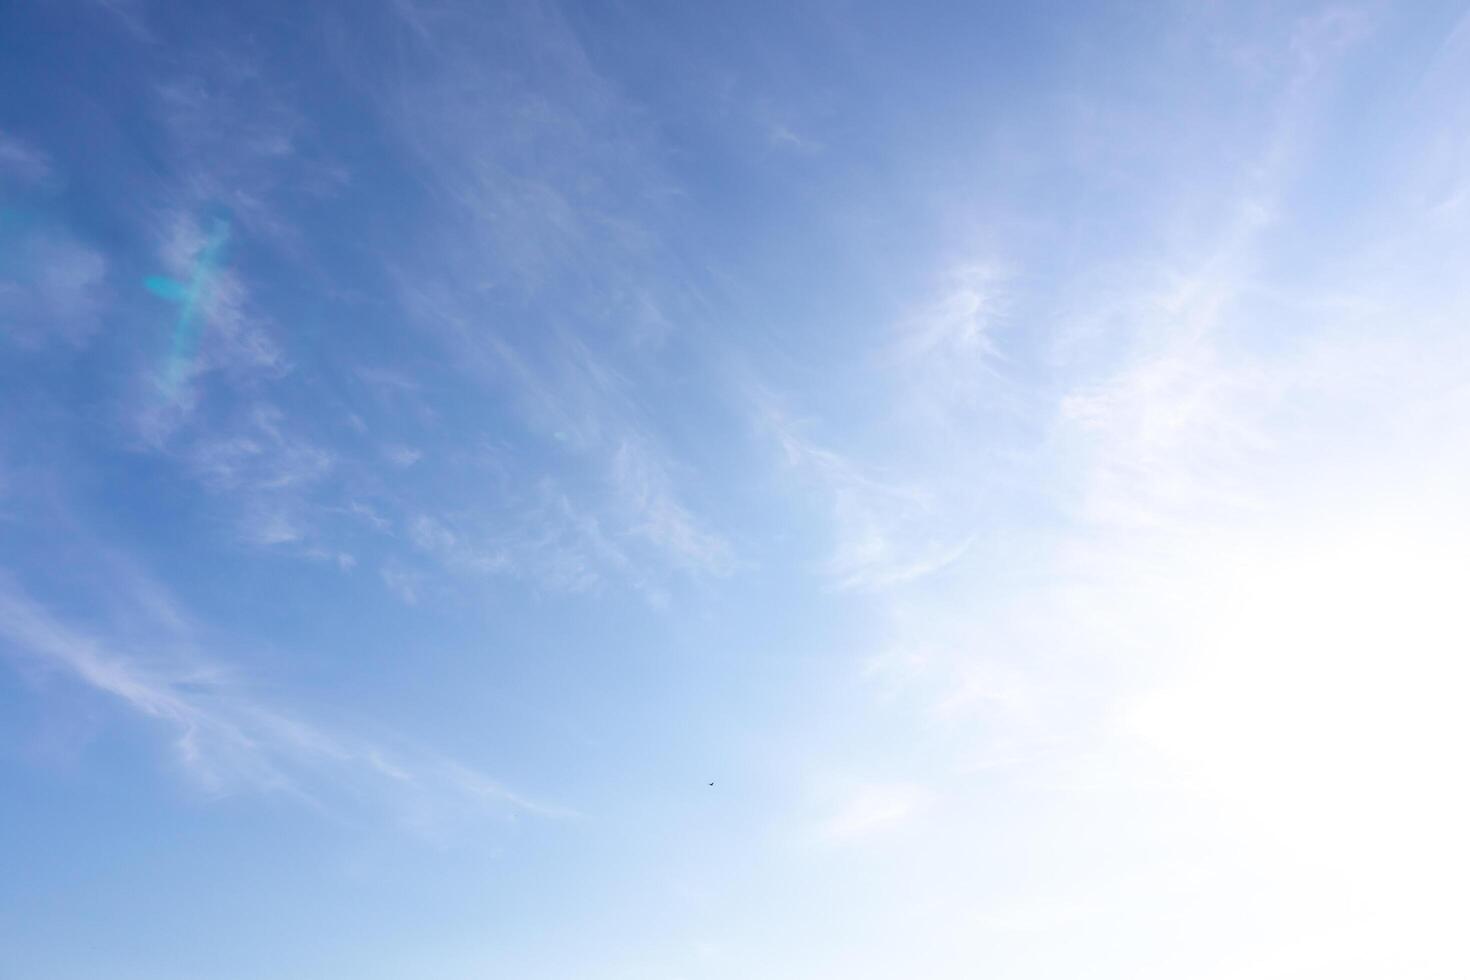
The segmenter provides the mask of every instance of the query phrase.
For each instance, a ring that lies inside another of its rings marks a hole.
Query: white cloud
[[[1049,261],[990,285],[958,278],[884,351],[893,379],[861,379],[882,407],[821,442],[784,412],[762,415],[783,450],[826,504],[849,583],[887,581],[926,540],[975,541],[938,574],[863,596],[873,624],[862,665],[874,697],[860,723],[843,714],[843,733],[876,729],[865,749],[900,761],[927,786],[949,778],[932,847],[913,844],[917,891],[945,878],[923,862],[963,867],[971,828],[995,820],[973,838],[1027,854],[1018,877],[998,876],[983,919],[990,947],[1095,949],[1093,929],[1159,956],[1148,967],[1098,965],[1099,975],[1177,976],[1224,918],[1232,922],[1229,955],[1211,964],[1221,976],[1378,976],[1403,949],[1412,974],[1457,976],[1453,915],[1470,854],[1457,827],[1470,820],[1470,795],[1448,774],[1470,733],[1453,699],[1468,678],[1456,651],[1470,642],[1456,589],[1470,532],[1459,501],[1469,493],[1467,368],[1464,218],[1398,208],[1444,180],[1412,164],[1384,178],[1390,204],[1348,199],[1331,222],[1315,220],[1319,189],[1302,172],[1341,36],[1325,28],[1324,49],[1293,54],[1279,72],[1289,93],[1239,155],[1239,172],[1192,177],[1189,195],[1131,255],[1090,255],[1037,298]],[[961,383],[1019,388],[1031,420],[1052,419],[1029,447],[993,470],[1019,488],[1020,506],[974,507],[956,487],[983,501],[997,481],[981,460],[1000,436],[965,398]],[[837,839],[911,820],[904,793],[855,793],[823,827]],[[1172,967],[1163,963],[1170,916],[1192,929]],[[1374,233],[1361,241],[1328,240],[1361,216]],[[912,393],[924,379],[942,391],[953,376],[957,398]],[[935,904],[969,900],[976,886],[966,879]],[[1233,909],[1251,908],[1254,921],[1237,932]],[[943,373],[968,356],[986,370]],[[973,962],[993,962],[995,949],[972,949]],[[1055,311],[1089,310],[1070,323]],[[1316,44],[1311,24],[1296,43]]]
[[[1000,356],[991,335],[1004,308],[1005,288],[1009,275],[996,264],[975,262],[962,265],[950,272],[938,297],[901,323],[898,344],[899,356],[909,359],[938,359],[930,368],[954,363],[957,359],[972,371],[980,360]],[[982,380],[972,373],[966,380],[971,386]]]
[[[190,323],[182,323],[179,304],[159,302],[160,320],[175,324],[175,345],[179,344],[181,331],[192,334],[185,350],[175,349],[172,356],[191,358],[165,369],[181,371],[180,382],[214,370],[238,382],[280,375],[286,368],[284,355],[271,334],[268,320],[255,311],[242,278],[230,262],[232,226],[222,218],[207,224],[194,212],[181,211],[169,217],[162,232],[160,255],[165,270],[187,289],[196,291]]]
[[[640,384],[679,320],[674,311],[693,303],[682,280],[665,275],[659,234],[661,165],[643,117],[601,77],[574,30],[551,8],[513,15],[487,35],[466,6],[402,4],[397,10],[414,32],[405,71],[382,104],[390,129],[451,207],[426,215],[414,250],[385,260],[399,299],[413,321],[439,339],[456,364],[482,384],[486,397],[507,401],[548,462],[526,481],[553,480],[552,498],[498,507],[470,504],[453,509],[463,525],[509,549],[521,574],[582,589],[617,576],[650,596],[661,591],[652,581],[670,574],[722,574],[734,566],[733,546],[694,506],[696,473],[677,468]],[[538,51],[538,70],[509,73],[488,69],[487,54],[511,43]],[[531,522],[552,520],[543,534]]]
[[[876,591],[914,582],[940,571],[963,556],[972,543],[968,529],[954,527],[931,488],[919,483],[891,481],[871,474],[848,457],[803,438],[795,424],[765,396],[755,399],[761,406],[761,420],[775,438],[787,461],[796,467],[828,505],[834,541],[825,569],[838,589]]]
[[[157,42],[157,38],[148,27],[143,9],[145,0],[92,0],[99,6],[106,10],[138,40],[151,43]]]
[[[858,786],[832,815],[822,822],[818,831],[820,839],[831,845],[853,845],[897,831],[921,814],[932,800],[932,794],[920,786],[906,783],[873,783]]]
[[[411,606],[417,605],[422,587],[423,577],[420,573],[404,567],[395,561],[380,568],[380,576],[386,587],[404,603]]]
[[[306,557],[322,550],[326,515],[345,509],[330,502],[337,485],[330,478],[344,470],[344,461],[302,432],[293,431],[293,420],[273,404],[258,401],[236,416],[206,425],[203,419],[177,419],[163,426],[168,441],[148,447],[175,460],[224,508],[244,543],[262,547],[303,546]]]
[[[109,697],[168,733],[178,764],[203,786],[215,794],[243,790],[286,793],[316,803],[342,802],[367,791],[379,797],[385,806],[419,822],[432,813],[515,811],[549,815],[567,812],[526,799],[462,763],[424,752],[390,748],[345,732],[335,731],[261,700],[230,667],[201,654],[200,631],[160,587],[109,557],[108,603],[116,609],[115,622],[84,626],[37,601],[10,575],[0,570],[0,635],[9,654],[45,669],[56,670]]]
[[[8,177],[23,183],[32,184],[47,181],[54,173],[52,164],[46,154],[15,136],[0,131],[0,177]]]
[[[420,514],[408,526],[408,536],[417,548],[432,555],[455,570],[483,574],[500,572],[510,569],[512,562],[507,549],[493,541],[483,541],[476,535],[452,528],[441,518]]]
[[[668,456],[644,421],[627,378],[573,335],[554,331],[544,350],[519,351],[488,327],[477,333],[458,332],[475,317],[446,286],[418,282],[407,288],[409,305],[431,320],[455,325],[454,345],[464,345],[469,355],[461,358],[488,384],[507,387],[530,430],[570,459],[552,472],[579,481],[595,480],[601,493],[582,493],[574,506],[565,491],[555,489],[519,509],[469,507],[465,517],[512,551],[537,553],[524,567],[540,567],[552,577],[582,588],[605,575],[619,575],[640,588],[660,569],[672,568],[695,574],[721,574],[730,570],[734,560],[730,543],[689,508],[674,480]],[[528,470],[508,458],[499,460],[496,478],[503,484],[509,467],[531,486],[562,481]]]
[[[204,209],[225,208],[243,230],[288,250],[300,248],[299,234],[281,214],[277,200],[289,163],[298,175],[313,163],[298,152],[298,142],[308,124],[264,65],[238,51],[216,48],[191,53],[180,59],[178,73],[153,87],[153,110],[168,138],[171,165],[176,175],[172,211],[190,215]]]
[[[621,583],[641,594],[652,606],[663,608],[667,603],[667,592],[656,579],[639,568],[629,549],[629,534],[610,534],[595,510],[582,505],[552,478],[544,477],[534,483],[525,497],[513,493],[510,504],[498,509],[472,508],[436,514],[418,513],[406,522],[407,537],[418,551],[435,559],[441,570],[459,575],[512,577],[553,591],[573,593],[596,592],[613,583]]]
[[[54,338],[76,347],[86,344],[102,325],[110,293],[108,282],[109,263],[103,254],[56,228],[21,233],[6,246],[11,256],[0,279],[0,333],[25,346],[36,346]]]
[[[191,446],[187,457],[190,468],[201,481],[212,488],[261,494],[298,488],[313,483],[327,474],[335,464],[334,456],[297,433],[289,431],[290,421],[277,407],[263,403],[252,406],[239,421],[233,434],[218,433],[201,437]]]
[[[383,456],[393,466],[406,469],[412,467],[423,458],[423,452],[411,447],[399,445],[384,446]]]
[[[767,125],[767,137],[770,145],[803,154],[813,154],[821,152],[824,148],[820,142],[800,134],[786,124],[772,122]]]
[[[624,440],[615,451],[612,461],[613,481],[632,512],[631,530],[651,542],[679,563],[698,570],[718,573],[729,569],[731,548],[724,539],[701,526],[675,495],[666,469],[656,457],[636,441]]]
[[[294,543],[302,540],[306,535],[297,521],[283,509],[267,507],[257,507],[247,512],[242,522],[242,528],[246,542],[265,547],[270,547]]]
[[[391,526],[389,521],[369,505],[359,500],[350,499],[338,510],[362,522],[375,531],[387,532]]]

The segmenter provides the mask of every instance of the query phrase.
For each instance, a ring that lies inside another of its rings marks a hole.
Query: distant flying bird
[[[707,784],[708,786],[712,787],[716,784],[713,782],[711,782]]]

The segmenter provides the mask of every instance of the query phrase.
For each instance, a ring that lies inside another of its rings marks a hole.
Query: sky
[[[344,4],[17,0],[0,6],[0,978],[23,980],[482,978],[627,980],[1460,978],[1469,974],[1470,787],[1464,777],[1470,566],[1470,7],[1457,2],[776,2],[368,0]]]

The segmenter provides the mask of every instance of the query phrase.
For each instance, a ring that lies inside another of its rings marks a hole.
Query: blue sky
[[[20,0],[0,10],[0,976],[22,978],[1054,978],[1463,977],[1466,898],[1465,556],[1470,545],[1470,18],[1463,3],[480,3],[415,0],[313,5]]]

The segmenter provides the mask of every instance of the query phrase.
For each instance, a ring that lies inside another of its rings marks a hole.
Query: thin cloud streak
[[[890,483],[867,472],[847,456],[811,441],[799,432],[798,423],[786,415],[769,395],[760,392],[750,397],[759,409],[761,424],[774,439],[787,463],[810,482],[810,486],[826,500],[834,536],[833,550],[823,567],[837,590],[876,591],[917,581],[940,571],[963,556],[974,541],[966,534],[959,535],[939,520],[943,516],[932,490],[919,483]]]
[[[0,131],[0,176],[8,177],[21,183],[32,184],[44,182],[53,176],[54,168],[48,156],[37,148],[15,136]]]
[[[737,561],[733,546],[689,501],[702,488],[689,486],[639,389],[652,357],[668,340],[672,308],[689,304],[682,285],[659,272],[658,203],[647,196],[659,170],[634,107],[625,103],[593,67],[575,34],[551,7],[520,12],[483,41],[491,49],[521,35],[557,72],[507,73],[487,70],[483,49],[468,43],[477,33],[470,6],[402,3],[395,10],[416,35],[405,69],[381,93],[386,126],[428,178],[434,219],[411,230],[420,260],[408,266],[396,253],[383,258],[401,306],[494,400],[507,402],[553,465],[529,479],[576,486],[577,519],[562,523],[565,538],[584,537],[585,563],[651,594],[662,594],[656,579],[728,574]],[[503,521],[492,536],[521,551],[514,514],[467,506],[459,508],[469,523],[487,527]],[[588,575],[552,574],[582,589]],[[589,166],[602,175],[590,185],[582,176]]]
[[[193,628],[168,596],[147,580],[131,582],[127,613],[134,628],[114,634],[69,623],[29,595],[8,572],[0,569],[0,631],[10,656],[30,665],[60,671],[167,729],[176,759],[188,775],[212,793],[223,794],[243,790],[287,794],[321,807],[366,792],[379,798],[387,809],[414,813],[416,821],[458,811],[519,812],[542,816],[566,816],[572,811],[530,800],[462,763],[426,752],[391,749],[352,735],[331,730],[269,704],[251,693],[233,670],[204,658],[198,651]]]
[[[931,799],[931,793],[920,786],[900,783],[876,783],[859,786],[837,810],[819,826],[817,835],[824,843],[834,846],[849,846],[861,844],[897,831],[920,815]]]

